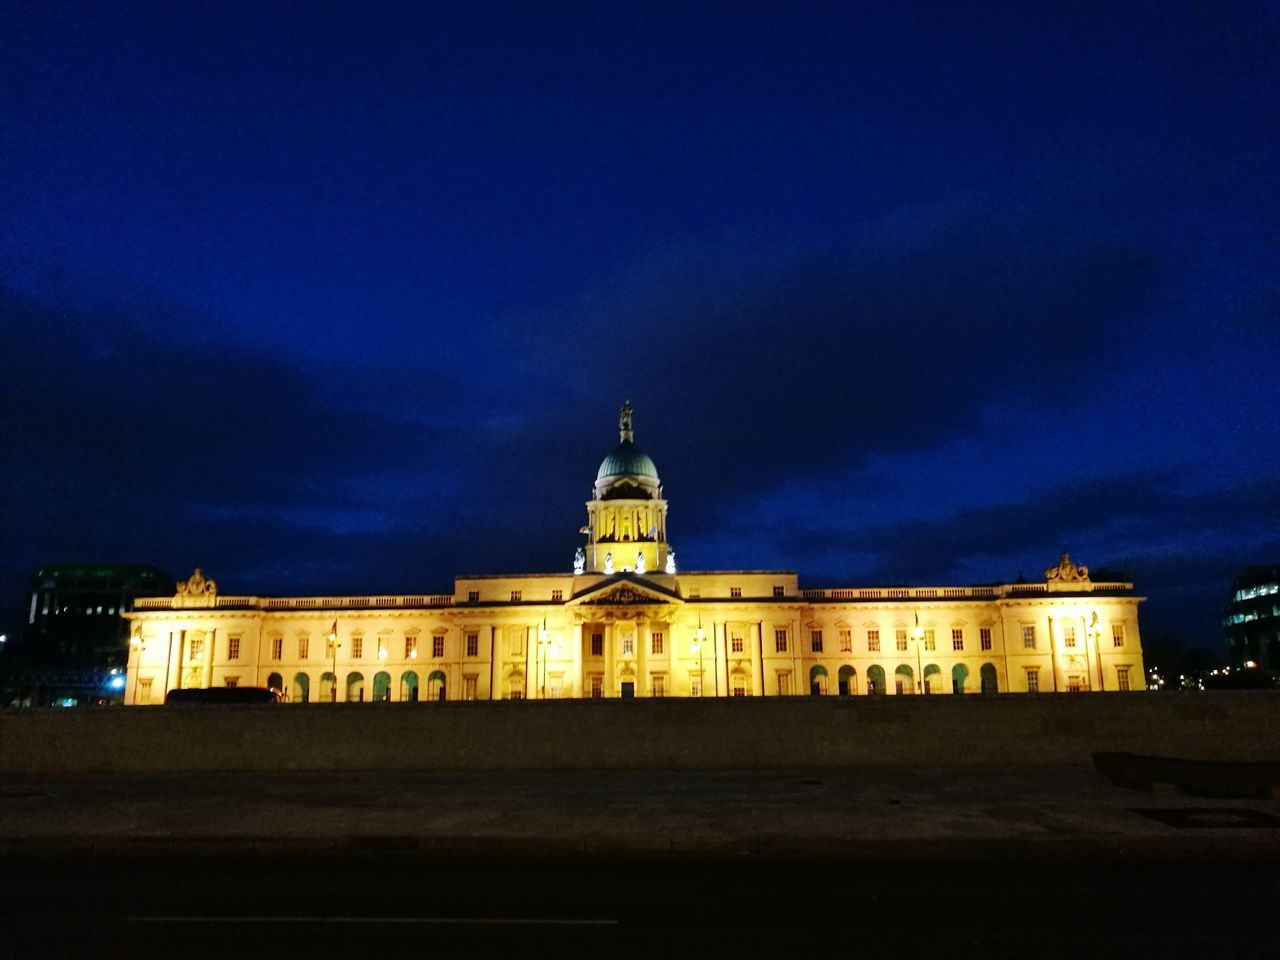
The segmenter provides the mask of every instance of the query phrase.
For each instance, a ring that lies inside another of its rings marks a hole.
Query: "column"
[[[216,649],[217,631],[215,627],[206,634],[205,658],[202,670],[202,686],[207,688],[212,687],[213,665]]]
[[[752,696],[763,696],[765,691],[764,660],[762,655],[764,639],[762,622],[757,622],[753,627],[755,636],[753,644],[748,636],[748,643],[751,643],[751,654],[753,681],[752,686]]]
[[[573,624],[572,643],[572,671],[568,682],[574,686],[565,692],[567,696],[580,698],[585,696],[585,680],[583,676],[583,626],[580,621]]]
[[[603,697],[613,697],[617,695],[615,688],[616,668],[616,634],[615,623],[600,624],[604,634],[604,684]]]
[[[539,627],[525,627],[525,634],[526,641],[524,678],[524,694],[527,699],[532,699],[540,695],[540,686],[539,659],[541,652],[538,648],[540,643]]]
[[[639,620],[635,621],[636,665],[636,696],[646,696],[649,687],[648,664],[647,658],[650,640],[649,620]]]

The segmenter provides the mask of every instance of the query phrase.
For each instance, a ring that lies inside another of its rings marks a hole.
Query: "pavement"
[[[834,859],[1000,856],[1064,859],[1131,853],[1182,859],[1215,856],[1272,857],[1280,853],[1280,805],[1274,800],[1207,800],[1160,788],[1148,793],[1111,786],[1090,767],[876,768],[752,772],[694,771],[554,771],[444,774],[310,773],[157,776],[91,775],[0,778],[0,854],[76,852],[325,851],[427,852],[439,855],[564,856],[586,855],[687,856],[744,855]]]

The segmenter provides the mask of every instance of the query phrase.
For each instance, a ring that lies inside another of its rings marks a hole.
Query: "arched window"
[[[335,675],[331,672],[326,671],[321,676],[320,681],[319,702],[336,702],[336,680]]]
[[[810,694],[813,696],[821,696],[827,694],[828,672],[825,667],[819,664],[811,668],[809,678]]]
[[[407,671],[401,676],[400,698],[402,702],[417,702],[419,699],[419,679],[417,673],[413,671]]]
[[[308,674],[304,672],[298,672],[293,679],[293,688],[291,694],[291,701],[297,703],[306,703],[309,699],[309,685],[310,683]]]
[[[348,702],[363,702],[364,698],[364,678],[362,673],[357,671],[349,673],[346,679],[346,693],[345,700]]]
[[[981,665],[980,672],[981,693],[986,694],[993,694],[999,691],[998,678],[996,667],[990,663]]]
[[[428,676],[428,699],[443,701],[446,699],[446,678],[444,673],[439,670],[435,670]]]
[[[925,666],[922,674],[923,684],[924,694],[937,693],[943,692],[940,686],[941,676],[941,671],[937,664],[932,663]]]
[[[267,687],[270,689],[283,694],[284,685],[282,676],[279,673],[273,672],[267,677]]]
[[[885,673],[882,667],[877,664],[868,668],[867,673],[867,686],[869,695],[877,696],[886,694],[886,680]]]
[[[909,665],[903,664],[897,667],[895,671],[895,685],[896,693],[902,695],[915,694],[914,672]]]
[[[379,671],[375,676],[373,682],[373,702],[389,702],[391,698],[390,694],[391,688],[391,678],[389,673],[385,671]]]
[[[965,693],[965,686],[969,672],[967,666],[963,664],[955,664],[952,670],[952,692],[955,694],[961,694]]]
[[[838,676],[838,692],[839,696],[850,696],[855,694],[857,687],[857,677],[855,669],[849,665],[844,665],[839,669]]]

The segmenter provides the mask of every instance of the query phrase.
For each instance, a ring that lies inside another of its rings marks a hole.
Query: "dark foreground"
[[[440,858],[373,849],[364,852],[283,854],[9,855],[0,860],[0,954],[6,958],[51,957],[612,956],[825,956],[1274,957],[1277,951],[1271,906],[1280,892],[1280,872],[1271,858],[1068,858],[1063,861],[1015,856],[842,860],[731,858]]]

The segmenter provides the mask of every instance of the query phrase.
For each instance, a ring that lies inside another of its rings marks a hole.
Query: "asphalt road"
[[[267,855],[11,856],[0,859],[0,957],[169,957],[492,956],[782,956],[798,954],[897,957],[937,952],[951,957],[1276,956],[1272,906],[1280,893],[1280,871],[1272,859],[1051,859],[993,855],[991,859],[775,860],[752,858],[586,858],[528,860],[476,857],[459,860],[373,850],[347,854]]]

